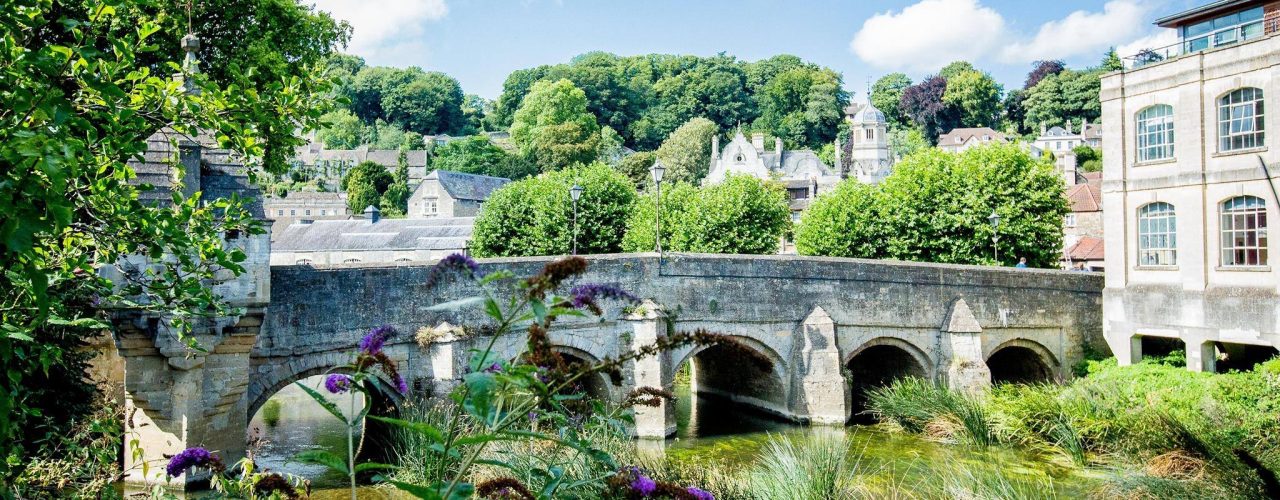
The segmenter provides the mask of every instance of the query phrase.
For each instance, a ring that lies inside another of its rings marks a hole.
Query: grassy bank
[[[1002,385],[981,396],[959,394],[921,380],[904,379],[868,394],[869,409],[879,420],[907,432],[917,433],[936,439],[981,446],[999,444],[1042,450],[1076,465],[1106,469],[1110,478],[1103,496],[1146,497],[1248,498],[1276,494],[1275,472],[1280,469],[1280,360],[1261,365],[1255,371],[1218,374],[1188,372],[1185,368],[1155,362],[1120,367],[1112,360],[1091,363],[1086,376],[1064,385]]]

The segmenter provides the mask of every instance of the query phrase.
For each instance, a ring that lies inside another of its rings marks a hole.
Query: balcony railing
[[[1155,48],[1144,49],[1137,53],[1123,58],[1124,69],[1135,69],[1150,64],[1172,59],[1182,55],[1231,45],[1244,41],[1259,38],[1265,34],[1264,21],[1260,20],[1244,24],[1225,28],[1186,39],[1176,44]]]

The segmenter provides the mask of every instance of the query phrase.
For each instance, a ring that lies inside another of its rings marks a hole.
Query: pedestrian
[[[1024,257],[1020,257],[1019,261],[1018,262],[1015,266],[1017,268],[1026,268],[1028,267],[1027,263],[1027,259]]]

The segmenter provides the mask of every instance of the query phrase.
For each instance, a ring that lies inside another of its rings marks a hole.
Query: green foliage
[[[714,123],[704,118],[693,118],[671,133],[656,152],[656,158],[667,169],[663,181],[673,184],[683,182],[694,184],[700,183],[707,173],[711,162],[711,139],[720,132]]]
[[[606,164],[612,167],[618,165],[623,159],[625,155],[623,143],[623,138],[611,127],[605,126],[600,128],[600,137],[599,144],[597,148],[597,160]]]
[[[283,405],[278,399],[269,399],[263,406],[261,410],[263,418],[263,422],[270,427],[275,427],[279,424]]]
[[[317,139],[329,149],[354,149],[366,143],[370,131],[356,115],[344,109],[339,109],[326,114],[321,118],[326,126],[317,132]]]
[[[513,155],[495,144],[486,136],[482,134],[453,140],[434,149],[432,167],[441,170],[500,177],[517,180],[537,174],[536,166],[517,155]]]
[[[866,396],[868,412],[881,422],[891,423],[909,432],[919,433],[930,432],[936,437],[953,439],[966,444],[985,447],[994,443],[995,437],[990,424],[987,411],[975,397],[950,390],[932,382],[914,377],[905,377],[893,381],[890,385],[868,389]]]
[[[1102,153],[1101,149],[1092,147],[1087,145],[1080,145],[1072,149],[1073,153],[1075,154],[1077,163],[1082,164],[1092,161],[1100,162],[1102,159]]]
[[[332,71],[342,82],[339,87],[349,102],[349,109],[367,125],[372,125],[380,121],[390,123],[401,129],[417,134],[457,133],[467,129],[468,120],[463,111],[465,97],[458,82],[447,75],[437,72],[426,72],[416,66],[403,69],[377,66],[362,66],[354,75],[348,72],[353,65],[344,60],[331,60],[330,64],[344,65]]]
[[[511,137],[520,150],[521,154],[532,159],[543,173],[589,163],[596,158],[600,136],[595,117],[587,110],[586,95],[569,81],[564,79],[554,82],[539,82],[534,84],[516,112],[511,127]]]
[[[653,185],[652,175],[650,169],[656,160],[656,152],[638,152],[622,159],[615,168],[633,182],[637,190],[642,190]]]
[[[389,173],[385,167],[370,161],[365,161],[352,168],[342,180],[341,185],[348,195],[347,204],[351,213],[356,214],[363,213],[367,207],[374,206],[382,210],[384,201],[383,195],[395,181],[394,177]]]
[[[573,241],[573,206],[568,190],[576,183],[584,189],[578,204],[578,253],[615,253],[621,250],[622,236],[636,196],[632,181],[605,165],[596,163],[585,167],[575,167],[511,183],[493,192],[476,219],[471,244],[472,252],[478,256],[523,256],[569,254]]]
[[[853,456],[848,438],[842,435],[838,437],[809,439],[800,441],[783,437],[771,438],[759,462],[753,467],[749,476],[752,498],[767,499],[821,500],[840,498],[854,498],[863,496],[856,472],[858,467],[857,458]]]
[[[668,251],[731,254],[770,254],[777,253],[781,238],[790,227],[790,212],[784,189],[776,182],[760,180],[747,175],[731,175],[722,182],[698,188],[684,182],[663,189],[661,206],[663,249]],[[637,203],[631,213],[622,247],[626,251],[653,251],[655,227],[653,195],[651,191]]]
[[[294,132],[317,127],[329,85],[310,69],[346,35],[345,27],[292,1],[207,2],[195,7],[194,26],[206,39],[206,73],[184,75],[200,93],[185,92],[170,76],[179,66],[178,37],[185,33],[186,17],[174,3],[79,1],[57,3],[20,0],[0,9],[1,81],[6,111],[0,114],[0,269],[0,326],[0,362],[5,367],[0,386],[0,481],[8,493],[27,498],[35,494],[9,489],[26,469],[67,454],[67,438],[76,422],[89,422],[95,390],[84,382],[87,354],[85,339],[102,334],[107,326],[103,303],[122,313],[133,311],[173,319],[164,333],[195,347],[189,326],[203,317],[229,314],[232,308],[210,289],[216,273],[239,274],[246,256],[238,243],[224,241],[225,233],[261,234],[238,198],[215,200],[173,193],[170,203],[158,206],[140,201],[128,162],[146,151],[148,137],[165,127],[194,137],[208,131],[251,164],[282,171]],[[149,272],[126,276],[118,266],[127,254],[154,257]],[[77,451],[87,471],[104,445],[114,458],[118,441],[104,440]],[[66,476],[61,484],[70,486],[93,478]],[[124,276],[118,286],[103,276],[108,274]]]
[[[943,67],[938,73],[938,76],[948,80],[948,81],[964,73],[978,71],[970,62],[964,61],[954,61]]]
[[[848,94],[842,90],[842,78],[831,69],[821,69],[814,65],[793,67],[772,77],[755,95],[761,115],[752,125],[752,129],[769,131],[774,137],[781,137],[791,147],[816,147],[834,140],[834,132],[844,116],[843,109],[848,103]]]
[[[1067,210],[1062,184],[1050,165],[1032,160],[1027,153],[1014,145],[994,145],[954,154],[932,149],[922,150],[896,164],[894,173],[874,188],[841,186],[835,192],[818,198],[806,213],[797,230],[797,248],[802,254],[843,256],[970,264],[993,264],[991,241],[993,230],[987,219],[993,210],[1001,216],[999,230],[1001,262],[1010,264],[1025,256],[1031,266],[1049,268],[1057,265],[1061,242],[1061,221]]]
[[[897,158],[904,158],[909,156],[920,150],[931,147],[928,140],[920,130],[913,128],[908,128],[904,129],[889,129],[888,142],[892,152]]]
[[[899,109],[903,91],[913,83],[908,76],[902,73],[890,73],[877,80],[871,88],[870,101],[875,107],[885,113],[887,120],[896,127],[902,127],[907,125],[907,119]]]
[[[960,117],[960,127],[988,127],[997,128],[1001,109],[1002,87],[988,74],[974,70],[966,70],[947,77],[947,86],[943,99],[943,103],[958,110]]]
[[[1025,91],[1025,98],[1023,102],[1025,109],[1024,127],[1029,130],[1038,130],[1041,124],[1051,127],[1064,124],[1067,119],[1078,125],[1084,118],[1096,124],[1101,114],[1101,107],[1099,97],[1101,72],[1096,70],[1081,71],[1065,70],[1059,73],[1045,77],[1033,87]]]

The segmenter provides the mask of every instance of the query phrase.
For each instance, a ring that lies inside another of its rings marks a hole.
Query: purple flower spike
[[[642,497],[647,497],[656,491],[657,485],[655,481],[648,477],[643,475],[637,475],[630,485],[633,491],[640,495]]]
[[[500,364],[495,362],[488,367],[483,370],[484,372],[489,373],[496,373],[501,372],[502,368]]]
[[[394,380],[396,387],[400,394],[407,395],[409,391],[409,388],[406,380],[400,375],[396,374]]]
[[[373,329],[360,340],[359,345],[359,349],[364,353],[370,355],[376,355],[381,352],[387,339],[396,333],[395,329],[388,325],[383,325]]]
[[[427,281],[427,286],[431,286],[445,275],[457,272],[464,272],[473,277],[479,272],[479,265],[471,258],[462,254],[456,253],[448,256],[437,263],[430,271]]]
[[[616,300],[634,304],[640,302],[640,299],[616,285],[606,284],[583,284],[573,287],[570,291],[570,297],[573,307],[578,308],[589,307],[596,304],[597,300],[608,299]]]
[[[217,458],[204,448],[200,447],[192,447],[184,450],[171,458],[166,468],[166,472],[169,477],[176,477],[183,474],[192,467],[208,465],[217,461]]]
[[[340,394],[350,390],[353,380],[350,376],[343,374],[338,374],[334,373],[327,376],[325,380],[325,387],[331,394]]]
[[[686,491],[691,495],[699,500],[715,500],[715,497],[710,492],[703,490],[699,488],[690,486]]]

